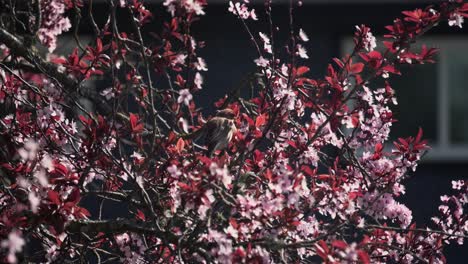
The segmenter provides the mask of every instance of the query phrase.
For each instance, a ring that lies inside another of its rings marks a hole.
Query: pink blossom
[[[458,13],[454,13],[452,14],[451,14],[449,19],[448,22],[449,26],[457,26],[461,28],[462,28],[464,20],[464,17]]]
[[[304,42],[308,42],[309,40],[308,36],[307,35],[302,28],[299,31],[299,36],[300,40],[302,40]]]
[[[165,0],[163,4],[165,7],[166,5],[169,12],[170,12],[173,17],[177,8],[180,8],[184,10],[188,13],[194,13],[197,15],[204,15],[205,13],[203,9],[204,9],[204,5],[202,1],[196,0],[179,0],[181,1],[175,0]]]
[[[455,190],[462,190],[462,188],[465,184],[466,183],[462,180],[457,180],[459,181],[452,181],[452,188]]]
[[[185,63],[187,56],[186,54],[179,54],[175,56],[171,61],[171,65],[174,66],[181,65],[185,64]]]
[[[257,17],[254,9],[253,9],[250,11],[249,11],[247,6],[243,3],[237,2],[235,4],[231,1],[230,0],[229,5],[230,5],[228,11],[238,16],[242,19],[246,19],[250,18],[254,20],[257,20]]]
[[[213,195],[213,190],[210,189],[205,192],[201,199],[202,203],[199,207],[197,211],[200,215],[201,219],[205,219],[207,211],[211,208],[211,204],[216,200],[214,196]]]
[[[200,90],[201,88],[202,90],[202,85],[204,81],[203,82],[203,77],[198,71],[195,75],[194,83],[196,88]]]
[[[196,69],[200,71],[207,71],[208,69],[206,63],[204,59],[200,57],[199,58],[198,56],[197,61],[195,64]]]
[[[262,67],[267,67],[269,65],[269,61],[264,58],[262,56],[260,57],[259,58],[254,60],[254,62],[255,62],[257,66]]]
[[[372,51],[376,48],[377,44],[376,43],[376,39],[373,35],[369,28],[363,25],[360,27],[361,26],[356,26],[357,33],[356,34],[359,39],[355,40],[357,42],[361,44],[361,48],[362,46],[367,52],[371,52]]]
[[[210,165],[210,169],[211,175],[212,175],[216,176],[223,184],[226,188],[230,188],[231,187],[232,177],[229,173],[226,166],[225,166],[221,168],[215,163],[213,163]]]
[[[178,103],[183,103],[187,106],[189,106],[191,101],[193,97],[189,90],[187,89],[183,89],[179,91],[179,96],[177,100]]]
[[[167,169],[170,174],[173,178],[178,179],[182,174],[182,173],[178,168],[177,166],[173,164],[174,165],[169,166]]]
[[[37,196],[35,192],[31,191],[28,195],[28,199],[30,203],[31,206],[31,210],[33,213],[37,213],[38,211],[39,206],[41,201],[39,197]]]
[[[115,95],[113,87],[109,87],[105,89],[99,93],[106,98],[108,100],[109,100],[115,97]]]
[[[48,179],[45,171],[43,170],[39,170],[34,173],[34,176],[42,187],[48,187],[49,185]]]
[[[18,149],[18,153],[20,156],[24,161],[28,161],[36,159],[39,148],[39,144],[32,139],[28,139],[23,146],[23,148]]]
[[[142,164],[140,163],[144,162],[145,158],[143,155],[138,152],[134,151],[132,155],[129,157],[133,158],[136,164]]]
[[[259,32],[259,35],[264,45],[264,51],[268,53],[272,54],[272,49],[271,42],[268,36],[265,34],[261,32]]]
[[[307,50],[300,44],[297,44],[297,52],[299,56],[300,57],[304,59],[308,59],[309,58],[307,54]]]
[[[63,1],[57,0],[45,0],[41,2],[42,23],[40,28],[38,32],[38,36],[41,43],[47,46],[49,50],[49,52],[53,52],[56,48],[57,38],[60,34],[67,31],[71,28],[71,24],[69,19],[63,16],[66,10],[66,7]]]
[[[8,238],[7,240],[3,240],[1,244],[2,247],[8,249],[8,254],[7,259],[9,263],[15,263],[17,262],[16,253],[17,253],[21,252],[23,247],[25,244],[25,242],[18,231],[13,231],[9,233]]]

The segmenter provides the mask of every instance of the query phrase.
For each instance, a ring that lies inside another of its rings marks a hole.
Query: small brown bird
[[[212,156],[216,150],[224,150],[232,139],[234,135],[237,130],[235,123],[235,114],[233,110],[229,109],[224,109],[217,112],[215,116],[206,123],[198,130],[194,132],[189,136],[193,139],[198,139],[204,137],[204,141],[207,146],[208,150],[207,149],[208,156]]]

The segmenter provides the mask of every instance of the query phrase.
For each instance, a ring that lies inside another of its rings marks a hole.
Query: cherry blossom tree
[[[391,85],[393,75],[400,75],[401,65],[434,63],[435,49],[415,44],[419,37],[434,27],[444,23],[454,27],[462,27],[464,18],[468,16],[468,5],[460,0],[445,1],[425,8],[404,12],[389,25],[383,42],[378,42],[367,25],[357,25],[354,35],[354,48],[345,58],[333,58],[323,79],[308,78],[307,33],[294,23],[294,13],[302,3],[290,0],[289,8],[290,24],[281,26],[290,34],[286,43],[277,43],[271,0],[266,0],[264,10],[254,10],[248,1],[232,1],[225,7],[239,22],[258,57],[250,58],[258,70],[247,79],[253,91],[248,98],[233,90],[215,103],[216,108],[229,114],[230,137],[212,131],[224,125],[208,125],[216,114],[204,117],[193,94],[204,94],[203,86],[208,66],[198,52],[206,44],[192,35],[192,25],[205,15],[206,0],[165,0],[158,12],[168,12],[167,20],[150,12],[141,0],[106,0],[105,24],[97,23],[93,14],[93,1],[73,0],[0,1],[0,257],[3,262],[67,263],[71,262],[176,263],[277,263],[321,262],[330,263],[445,263],[443,248],[448,243],[462,244],[468,235],[467,209],[468,181],[453,181],[453,193],[442,196],[439,212],[428,226],[418,226],[413,222],[411,209],[399,200],[405,193],[405,183],[425,152],[429,150],[421,129],[415,135],[388,142],[398,98]],[[74,49],[63,56],[55,54],[58,36],[68,31],[73,34],[76,44]],[[88,44],[80,37],[79,23],[92,28],[94,38]],[[122,208],[118,217],[104,217],[102,209],[117,204]],[[207,150],[204,141],[224,140],[230,145]],[[85,199],[95,199],[101,205],[95,213],[86,207]],[[262,33],[255,29],[259,20],[267,21],[270,29]],[[95,87],[96,79],[109,80],[107,87]],[[130,30],[122,31],[122,16],[130,25]]]

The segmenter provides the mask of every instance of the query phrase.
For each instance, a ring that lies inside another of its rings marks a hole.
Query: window
[[[424,44],[430,47],[440,48],[436,64],[416,65],[405,65],[401,70],[404,76],[396,76],[391,78],[391,83],[396,92],[399,105],[394,110],[395,118],[399,121],[392,127],[391,140],[416,134],[418,127],[422,127],[432,148],[424,160],[431,161],[457,161],[468,160],[468,38],[454,37],[428,37],[420,40],[417,46]],[[349,53],[353,47],[352,38],[345,38],[342,42],[342,55]]]

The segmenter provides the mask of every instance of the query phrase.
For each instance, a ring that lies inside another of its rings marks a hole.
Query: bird
[[[210,158],[218,150],[224,150],[228,145],[232,139],[237,130],[235,123],[235,119],[236,115],[232,109],[226,108],[227,109],[220,110],[198,130],[190,134],[189,138],[196,140],[204,137],[204,142],[207,147],[207,154]]]

